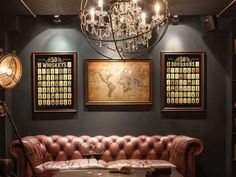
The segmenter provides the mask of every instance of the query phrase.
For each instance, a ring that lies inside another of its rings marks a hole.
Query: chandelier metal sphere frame
[[[97,53],[109,59],[119,58],[124,59],[130,59],[139,58],[144,55],[154,47],[162,38],[167,30],[169,22],[169,13],[167,0],[146,0],[145,3],[140,0],[81,0],[80,15],[81,23],[80,25],[82,33],[84,34],[90,45]],[[155,2],[153,3],[148,3],[148,1]]]

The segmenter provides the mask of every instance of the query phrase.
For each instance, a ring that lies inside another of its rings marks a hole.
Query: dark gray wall
[[[230,54],[229,48],[230,42],[228,31],[220,27],[219,31],[204,34],[199,17],[183,17],[181,23],[176,26],[170,25],[166,34],[162,40],[146,58],[153,58],[153,105],[151,109],[147,111],[135,110],[137,111],[119,110],[89,111],[84,105],[84,60],[90,58],[101,58],[89,46],[79,29],[79,19],[69,24],[56,26],[49,23],[46,17],[37,18],[27,17],[19,17],[19,32],[9,33],[8,38],[9,47],[16,49],[23,62],[23,77],[21,83],[12,92],[12,112],[17,126],[23,136],[29,135],[44,134],[48,135],[57,134],[64,135],[69,134],[80,135],[87,134],[92,136],[100,134],[105,135],[124,135],[128,134],[135,135],[148,134],[146,135],[158,134],[162,135],[173,134],[184,134],[202,139],[205,143],[205,154],[197,158],[197,177],[222,177],[226,176],[226,114],[226,81],[229,77],[227,71],[227,62],[229,62]],[[77,114],[59,113],[32,114],[31,80],[32,76],[31,67],[31,53],[34,51],[78,51],[78,110]],[[207,106],[205,113],[183,113],[167,114],[161,113],[160,108],[160,51],[180,51],[205,51],[207,56],[206,75],[206,98]],[[228,25],[224,20],[223,27]]]
[[[5,156],[5,143],[6,145],[5,138],[5,119],[1,118],[3,119],[0,118],[0,146],[1,144],[0,149],[0,158]],[[4,32],[5,34],[4,25],[5,27],[4,22],[4,17],[2,16],[0,16],[0,48],[4,48]],[[4,97],[4,93],[3,89],[0,88],[0,99],[1,101]]]

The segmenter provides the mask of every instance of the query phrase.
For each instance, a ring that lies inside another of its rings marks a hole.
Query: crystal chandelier
[[[146,0],[145,4],[140,0],[105,0],[105,2],[102,0],[81,0],[80,14],[81,24],[81,30],[87,39],[91,47],[97,52],[103,56],[110,59],[118,57],[122,59],[129,58],[138,58],[140,57],[152,49],[160,40],[164,35],[167,29],[169,14],[167,0]],[[100,48],[104,48],[104,50],[98,49]]]

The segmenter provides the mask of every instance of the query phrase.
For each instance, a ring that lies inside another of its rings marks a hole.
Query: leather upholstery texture
[[[203,152],[204,148],[203,142],[199,139],[181,135],[176,135],[158,136],[160,135],[148,136],[144,135],[135,137],[130,135],[124,136],[117,136],[115,135],[106,137],[104,136],[98,136],[92,137],[84,135],[85,136],[77,136],[69,135],[65,136],[55,135],[51,136],[41,135],[35,136],[27,136],[22,139],[28,156],[34,167],[49,161],[65,161],[79,159],[83,159],[83,153],[94,147],[103,151],[103,155],[101,159],[106,162],[125,159],[161,160],[165,160],[175,165],[178,171],[185,177],[195,177],[195,156],[200,154]],[[19,142],[16,140],[9,145],[9,152],[12,157],[16,158],[17,166],[17,173],[18,177],[32,177],[32,172],[29,166],[25,160],[24,155],[20,146]]]

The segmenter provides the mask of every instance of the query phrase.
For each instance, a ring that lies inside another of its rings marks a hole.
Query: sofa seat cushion
[[[177,167],[173,164],[167,161],[163,160],[147,160],[131,159],[123,159],[125,160],[120,160],[112,161],[108,163],[107,164],[107,168],[114,168],[126,166],[130,166],[134,168],[142,168],[159,167],[165,166],[168,167],[175,168]]]
[[[54,174],[58,172],[60,170],[64,170],[84,168],[106,168],[106,162],[102,161],[104,160],[99,160],[97,164],[97,161],[94,159],[90,159],[89,161],[86,159],[76,159],[76,160],[58,161],[51,161],[38,165],[35,169],[36,173],[41,177],[45,176],[49,176],[46,174]]]

